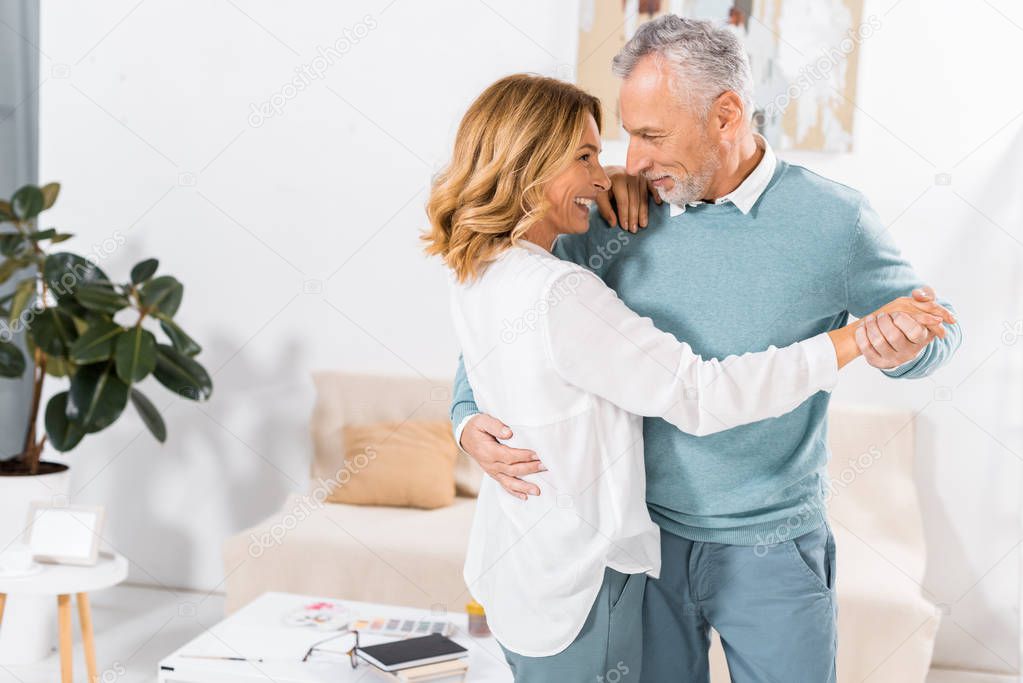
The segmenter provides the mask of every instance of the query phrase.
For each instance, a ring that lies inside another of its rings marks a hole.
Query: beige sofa
[[[326,466],[342,448],[342,425],[384,420],[445,419],[450,399],[449,381],[364,376],[324,371],[315,376],[318,398],[312,422],[314,453],[310,493],[291,496],[278,513],[227,541],[224,551],[228,611],[233,611],[265,591],[285,591],[447,610],[462,610],[470,597],[460,574],[475,499],[461,496],[449,507],[429,511],[401,508],[349,506],[323,503],[323,480],[332,476]],[[829,511],[838,549],[837,589],[839,601],[839,680],[905,683],[925,680],[940,615],[921,593],[925,556],[922,524],[913,477],[914,438],[911,414],[833,409],[830,417],[831,475],[833,483]],[[715,683],[728,680],[719,644],[713,652]],[[460,463],[462,478],[479,475],[468,459]]]

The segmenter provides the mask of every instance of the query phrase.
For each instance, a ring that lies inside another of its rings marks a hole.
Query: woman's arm
[[[682,430],[695,435],[705,435],[790,412],[819,390],[830,391],[837,381],[837,369],[859,355],[850,326],[781,348],[771,347],[762,352],[705,361],[686,344],[655,327],[649,318],[641,317],[626,306],[613,291],[591,273],[577,272],[563,276],[552,284],[553,291],[568,292],[551,304],[542,320],[548,354],[557,372],[569,383],[604,398],[635,414],[662,417]]]
[[[838,369],[862,355],[855,338],[856,330],[863,326],[863,321],[883,315],[891,315],[892,323],[901,329],[915,329],[916,326],[902,324],[911,320],[927,328],[924,338],[911,340],[917,343],[929,342],[935,338],[945,339],[947,332],[942,323],[955,324],[955,318],[946,308],[932,301],[920,301],[911,297],[901,297],[889,303],[860,320],[828,333],[835,347]]]

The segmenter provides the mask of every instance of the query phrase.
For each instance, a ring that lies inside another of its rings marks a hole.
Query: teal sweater
[[[924,284],[902,256],[885,228],[860,192],[779,160],[773,179],[748,215],[730,203],[692,205],[681,215],[670,217],[667,205],[652,205],[648,226],[635,235],[610,227],[594,211],[588,234],[560,236],[553,253],[594,270],[631,308],[709,359],[790,344],[845,325],[850,314],[860,317]],[[644,419],[647,501],[653,520],[667,531],[692,540],[744,545],[772,544],[807,533],[824,523],[827,485],[827,415],[830,393],[820,392],[788,414],[704,437],[689,436],[658,417]],[[901,378],[919,378],[933,372],[955,352],[963,336],[958,324],[949,326],[947,337],[929,344],[917,359],[884,374]],[[461,362],[456,377],[451,416],[454,427],[477,409]]]

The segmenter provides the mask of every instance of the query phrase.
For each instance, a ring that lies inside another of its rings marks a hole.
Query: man
[[[619,217],[604,213],[628,231],[613,230],[595,213],[588,234],[560,237],[554,253],[592,269],[616,290],[626,304],[709,359],[781,346],[845,324],[850,313],[861,316],[910,291],[920,300],[933,296],[902,257],[871,207],[858,192],[777,159],[767,142],[752,131],[750,66],[734,34],[711,24],[668,15],[643,25],[613,62],[622,83],[620,98],[623,123],[630,136],[626,170],[614,178]],[[648,509],[661,528],[662,564],[660,579],[648,581],[643,608],[644,640],[641,680],[655,683],[708,681],[709,628],[720,633],[733,681],[822,682],[836,680],[835,543],[825,520],[827,392],[820,392],[789,414],[706,437],[687,436],[661,419],[647,418],[644,427]],[[537,454],[499,444],[512,433],[497,417],[478,414],[463,368],[459,368],[451,414],[460,445],[513,495],[539,494],[537,486],[519,478],[543,470]],[[903,316],[867,319],[856,340],[868,362],[892,378],[917,378],[931,373],[952,355],[962,339],[958,325],[950,325],[943,340]],[[645,183],[649,183],[664,203],[648,206]]]

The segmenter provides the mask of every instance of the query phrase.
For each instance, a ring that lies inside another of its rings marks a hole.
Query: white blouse
[[[522,240],[491,262],[474,282],[451,286],[451,308],[466,370],[479,409],[504,421],[515,433],[506,445],[534,450],[549,470],[524,478],[540,487],[541,494],[523,501],[505,492],[491,477],[482,479],[463,575],[474,598],[484,606],[491,629],[505,647],[524,656],[547,656],[560,652],[576,638],[599,591],[605,567],[658,577],[660,568],[659,531],[646,510],[642,416],[659,416],[694,435],[704,435],[787,413],[820,390],[831,391],[838,378],[834,347],[826,333],[780,349],[773,346],[762,352],[705,361],[688,346],[629,309],[599,278],[576,264],[561,260],[536,245]]]

